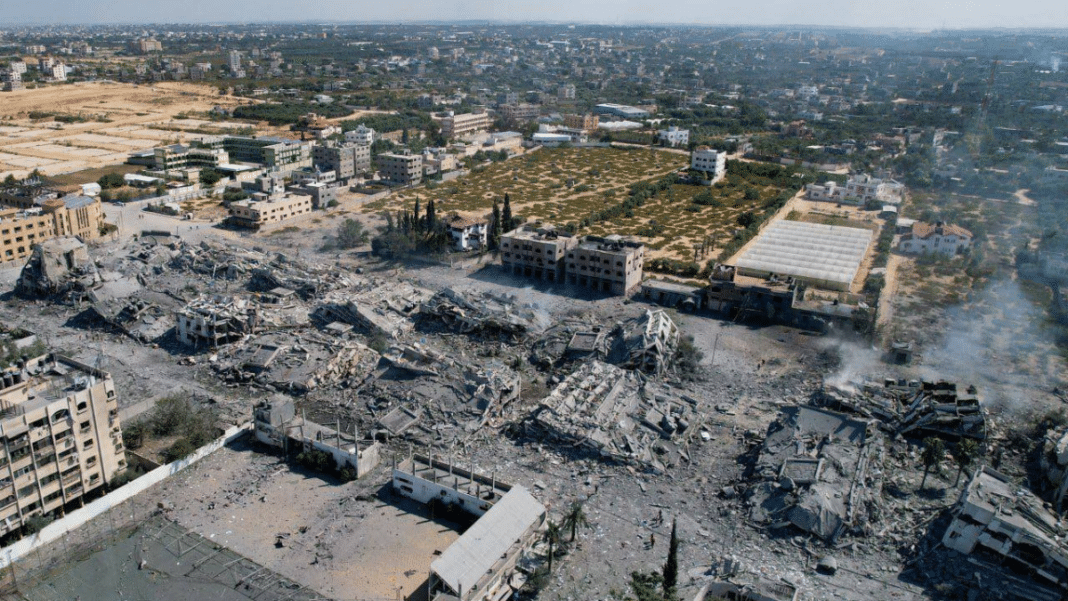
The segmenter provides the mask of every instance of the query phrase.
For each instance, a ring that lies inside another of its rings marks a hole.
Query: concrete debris
[[[397,436],[401,434],[419,421],[421,415],[407,407],[402,405],[395,408],[379,420],[379,425],[391,436]]]
[[[15,289],[17,294],[28,298],[49,297],[75,292],[82,293],[92,288],[100,282],[100,277],[84,243],[73,237],[63,237],[47,240],[35,246],[17,281]]]
[[[595,360],[584,364],[563,380],[539,405],[528,421],[529,426],[550,440],[566,445],[582,447],[606,460],[641,466],[660,473],[682,460],[689,460],[686,448],[691,437],[698,431],[705,418],[706,404],[688,396],[675,394],[668,387],[648,381],[637,373]]]
[[[1056,491],[1053,496],[1054,501],[1058,507],[1063,506],[1063,502],[1068,490],[1068,428],[1059,428],[1048,431],[1043,441],[1039,459],[1041,469],[1049,484],[1056,487]]]
[[[617,327],[617,338],[610,357],[611,362],[652,374],[660,374],[671,366],[679,340],[680,332],[673,320],[662,310],[648,310],[641,316],[627,321]]]
[[[970,387],[964,392],[958,392],[958,384],[948,382],[925,382],[887,379],[882,386],[875,384],[865,384],[862,392],[856,393],[840,387],[827,386],[817,395],[815,401],[817,405],[850,412],[879,420],[881,428],[890,433],[919,438],[936,436],[952,441],[967,437],[981,441],[987,439],[987,422],[985,410],[981,406],[974,387]]]
[[[1009,477],[988,467],[981,467],[971,478],[953,510],[953,519],[941,540],[946,547],[997,565],[1003,565],[1031,575],[1030,582],[1017,584],[1013,594],[1023,599],[1063,599],[1068,586],[1068,523],[1053,512],[1048,504],[1044,503],[1030,491],[1013,483]]]
[[[92,301],[89,310],[95,317],[126,335],[140,342],[151,343],[158,341],[173,328],[170,313],[151,301],[140,298],[116,299],[109,301]]]
[[[867,422],[823,409],[808,407],[792,407],[784,410],[780,418],[770,425],[754,469],[756,481],[747,492],[751,520],[768,525],[792,525],[832,542],[846,532],[864,533],[868,528],[870,519],[877,513],[882,486],[883,436]]]
[[[317,318],[326,323],[336,321],[350,324],[374,335],[381,335],[391,339],[397,339],[411,331],[414,325],[412,320],[420,307],[420,303],[431,296],[432,292],[405,282],[391,282],[372,280],[361,284],[354,289],[339,291],[326,295],[316,312]]]
[[[304,416],[296,417],[292,400],[279,396],[272,400],[258,403],[253,410],[256,439],[263,443],[287,451],[293,448],[300,448],[305,451],[313,450],[325,453],[333,459],[336,469],[342,472],[349,470],[356,479],[369,473],[378,465],[382,447],[380,443],[371,441],[363,442],[355,430],[350,434],[343,433],[338,429],[329,428],[307,420]]]
[[[532,303],[520,303],[515,295],[468,292],[462,292],[446,287],[423,304],[422,311],[425,315],[437,316],[448,326],[461,333],[498,333],[514,337],[530,334],[539,334],[547,329],[551,323],[549,313]]]
[[[221,349],[213,365],[216,372],[229,383],[255,384],[268,389],[283,390],[293,394],[302,394],[326,385],[346,382],[359,383],[373,371],[379,359],[378,353],[358,342],[333,340],[313,331],[298,334],[282,332],[253,336],[242,342]]]
[[[775,579],[769,577],[767,566],[747,566],[742,562],[734,558],[724,558],[706,569],[699,571],[691,571],[690,576],[697,580],[708,580],[699,590],[693,599],[699,601],[722,599],[731,599],[739,601],[799,601],[799,586],[783,578]]]
[[[218,296],[201,296],[176,312],[176,333],[179,341],[190,346],[214,348],[260,331],[299,328],[309,325],[308,310],[299,304],[278,305],[272,302],[267,304],[261,303],[258,298],[249,298]]]

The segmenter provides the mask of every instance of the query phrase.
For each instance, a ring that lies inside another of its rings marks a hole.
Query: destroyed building
[[[84,243],[74,237],[62,237],[47,240],[35,246],[17,281],[15,289],[17,294],[31,298],[57,295],[76,290],[83,292],[90,289],[100,281],[96,267],[92,260]]]
[[[823,409],[808,407],[792,407],[784,410],[780,418],[770,425],[754,467],[754,482],[747,492],[751,519],[760,524],[791,525],[832,542],[846,532],[866,531],[870,515],[876,511],[882,488],[883,436],[865,421]]]
[[[267,401],[259,402],[254,409],[254,425],[256,440],[289,453],[294,449],[305,451],[312,450],[328,454],[339,471],[351,470],[356,479],[364,476],[377,466],[380,458],[381,444],[377,442],[363,442],[354,428],[352,433],[342,433],[339,425],[335,430],[310,421],[303,416],[296,416],[292,400],[284,397],[280,397]]]
[[[1008,476],[984,466],[973,474],[952,511],[953,519],[941,540],[946,547],[978,558],[990,564],[1004,566],[1017,573],[1027,576],[1012,593],[1018,598],[1042,600],[1063,599],[1068,586],[1068,524],[1030,491],[1013,483]],[[1043,591],[1051,587],[1057,592]]]
[[[228,382],[255,385],[265,389],[284,390],[291,394],[302,394],[329,384],[335,384],[346,380],[359,381],[373,370],[379,359],[378,353],[358,342],[326,336],[318,332],[305,330],[298,332],[273,332],[252,336],[242,342],[219,349],[212,362],[213,370]]]
[[[511,577],[521,556],[530,549],[539,538],[539,531],[547,515],[546,509],[523,487],[509,485],[432,458],[414,454],[392,469],[392,488],[396,493],[425,504],[438,504],[476,516],[476,521],[431,563],[428,587],[428,599],[442,601],[483,601],[509,598],[514,593]]]
[[[533,303],[522,303],[513,295],[457,291],[451,288],[445,288],[423,303],[421,311],[424,315],[439,317],[447,326],[461,333],[501,333],[513,336],[528,334],[537,334],[548,328],[551,323],[548,313]]]
[[[431,297],[433,292],[406,282],[391,282],[373,280],[359,284],[355,289],[339,290],[326,295],[316,311],[316,316],[322,323],[339,322],[346,323],[361,329],[373,336],[380,335],[390,339],[396,339],[411,331],[414,326],[412,319],[424,301]]]
[[[606,460],[640,466],[657,472],[688,458],[687,443],[704,420],[706,404],[689,396],[677,394],[664,385],[646,381],[640,374],[593,359],[582,365],[557,385],[532,414],[526,425],[541,438],[568,447],[580,447]]]
[[[611,362],[652,374],[660,374],[672,364],[679,341],[680,332],[673,320],[662,310],[648,310],[642,315],[619,325],[615,333],[617,337],[610,358]]]
[[[255,304],[246,299],[217,296],[198,298],[175,313],[177,339],[188,346],[214,348],[237,339],[254,331],[259,325],[258,309]]]
[[[964,437],[982,441],[987,437],[986,415],[979,401],[975,387],[970,385],[964,392],[958,391],[958,384],[950,382],[911,381],[888,379],[881,384],[865,384],[859,392],[837,386],[826,386],[817,396],[817,404],[879,420],[879,427],[889,433],[919,438],[937,436],[953,442]]]

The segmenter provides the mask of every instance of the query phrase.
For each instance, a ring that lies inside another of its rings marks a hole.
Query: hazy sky
[[[648,22],[775,25],[788,24],[879,27],[945,28],[1004,27],[1068,27],[1068,11],[1063,0],[968,0],[949,2],[922,0],[805,0],[770,0],[718,2],[703,0],[581,0],[568,2],[559,0],[380,0],[258,0],[254,2],[234,0],[43,0],[35,2],[9,2],[0,13],[0,23],[75,23],[138,22],[159,23],[298,21],[332,20],[351,21],[402,21],[484,19],[507,21],[540,20],[630,24]]]

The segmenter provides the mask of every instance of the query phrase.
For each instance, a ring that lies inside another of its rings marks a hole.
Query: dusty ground
[[[208,133],[235,132],[249,129],[248,123],[206,121],[198,119],[178,119],[180,114],[192,111],[206,111],[215,106],[231,107],[250,100],[219,95],[215,88],[185,83],[168,82],[150,86],[110,83],[83,83],[6,93],[0,109],[0,179],[10,174],[23,178],[36,168],[46,176],[98,168],[124,162],[131,152],[150,149],[164,144],[194,140]],[[84,117],[87,121],[79,123],[59,123],[49,118],[32,120],[28,117],[31,111]]]

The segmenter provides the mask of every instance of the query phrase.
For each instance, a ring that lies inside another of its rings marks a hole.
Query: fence
[[[0,569],[6,568],[40,550],[43,546],[60,539],[68,539],[78,530],[95,518],[114,508],[138,494],[192,465],[218,449],[250,431],[250,424],[246,423],[229,429],[218,439],[202,447],[187,457],[159,467],[137,479],[49,524],[36,533],[0,550]],[[40,557],[39,552],[37,556],[39,567],[43,567]],[[97,528],[106,528],[108,524],[97,524]],[[111,531],[117,528],[112,524]],[[14,576],[14,569],[9,573]]]

